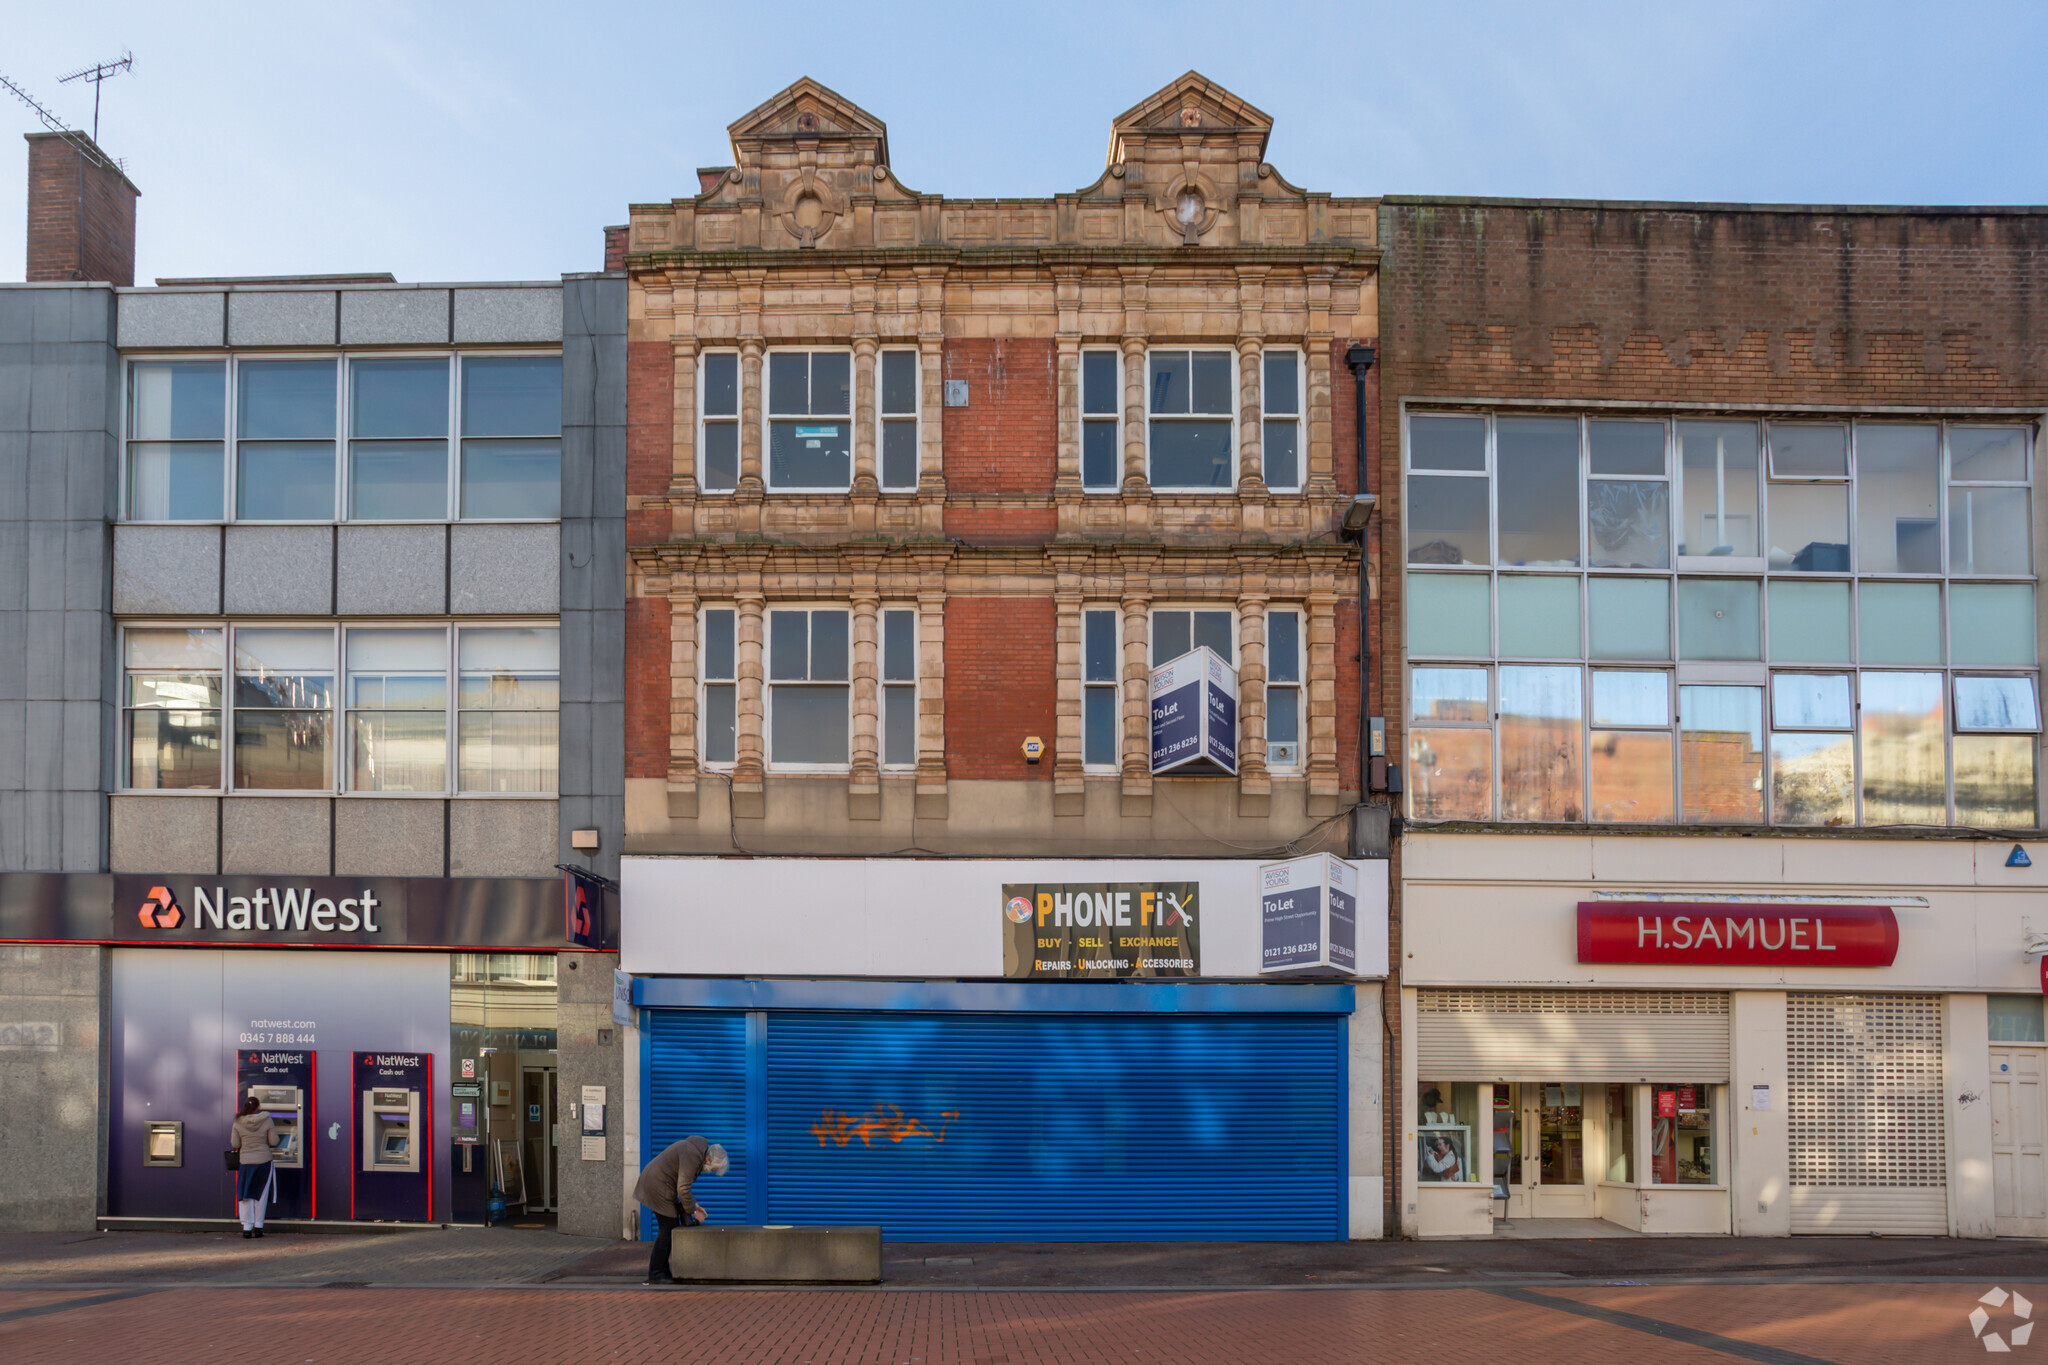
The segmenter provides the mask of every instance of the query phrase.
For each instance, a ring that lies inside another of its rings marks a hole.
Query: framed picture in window
[[[1417,1133],[1419,1180],[1425,1183],[1468,1182],[1472,1178],[1469,1153],[1469,1127],[1463,1125],[1423,1127]]]

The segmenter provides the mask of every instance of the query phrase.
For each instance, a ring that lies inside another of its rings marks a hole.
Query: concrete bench
[[[792,1283],[877,1283],[881,1281],[881,1228],[873,1227],[704,1226],[677,1230],[673,1236],[670,1263],[671,1274],[678,1280],[703,1282]]]

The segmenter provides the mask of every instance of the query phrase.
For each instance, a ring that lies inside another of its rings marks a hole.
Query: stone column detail
[[[1239,651],[1239,815],[1263,816],[1269,813],[1271,781],[1267,763],[1267,662],[1265,613],[1269,598],[1261,591],[1241,591],[1236,601]]]
[[[1306,735],[1306,773],[1308,780],[1308,814],[1318,817],[1335,814],[1340,785],[1337,758],[1335,627],[1334,610],[1339,600],[1335,593],[1325,588],[1308,593],[1305,606],[1307,636]]]
[[[736,596],[737,694],[736,761],[730,784],[734,815],[745,818],[761,818],[765,813],[765,698],[764,631],[765,598],[757,586],[742,589]]]
[[[879,658],[879,597],[871,585],[855,590],[852,601],[852,726],[849,783],[849,814],[854,819],[880,819],[879,747]]]
[[[671,818],[695,819],[698,813],[698,782],[701,748],[697,695],[699,656],[699,600],[693,588],[694,575],[686,571],[669,578],[670,636],[670,750],[667,775],[668,809]]]

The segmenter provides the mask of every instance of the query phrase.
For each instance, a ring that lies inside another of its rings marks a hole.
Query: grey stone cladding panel
[[[228,614],[273,615],[330,614],[332,605],[333,529],[329,527],[234,527],[226,528],[224,610]]]
[[[258,292],[231,292],[228,297],[228,338],[231,346],[333,346],[336,339],[336,295],[329,290],[268,293]]]
[[[433,289],[352,289],[340,291],[340,339],[343,346],[389,344],[447,344],[450,330],[450,291]]]
[[[318,798],[263,798],[241,797],[222,800],[221,874],[268,873],[303,875],[328,875],[331,863],[331,800]]]
[[[118,345],[124,349],[198,347],[219,347],[226,344],[225,297],[221,292],[121,293],[118,305]]]
[[[336,801],[334,828],[334,875],[440,877],[444,867],[445,801],[363,797]]]
[[[529,288],[456,289],[454,305],[454,343],[459,344],[494,343],[554,343],[562,340],[562,291],[558,285]]]
[[[182,795],[116,795],[110,798],[109,870],[116,873],[157,874],[213,874],[219,872],[219,798]]]
[[[450,529],[449,610],[452,614],[552,614],[560,609],[560,530],[555,524],[457,524]]]
[[[537,800],[456,800],[452,804],[449,821],[449,875],[456,877],[537,877],[554,875],[559,835],[557,802]]]
[[[118,615],[214,615],[220,612],[222,528],[215,526],[156,526],[122,525],[115,527],[114,552],[113,610]]]
[[[440,614],[445,608],[447,527],[440,525],[408,525],[400,526],[345,526],[338,528],[336,554],[336,608],[342,615]]]
[[[99,1209],[104,1173],[102,1160],[108,1024],[107,949],[96,945],[0,945],[0,1027],[33,1026],[42,1043],[6,1053],[8,1103],[0,1109],[0,1142],[10,1157],[0,1168],[0,1223],[13,1232],[91,1232]]]

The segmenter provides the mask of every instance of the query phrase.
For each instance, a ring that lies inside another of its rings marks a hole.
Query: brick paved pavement
[[[375,1235],[281,1233],[246,1241],[236,1233],[111,1232],[96,1234],[0,1234],[0,1286],[33,1283],[85,1284],[217,1280],[240,1284],[325,1284],[344,1281],[392,1285],[463,1284],[529,1281],[540,1277],[566,1262],[619,1244],[603,1239],[569,1237],[549,1231],[454,1227]]]
[[[259,1288],[165,1290],[109,1301],[81,1292],[76,1309],[53,1311],[43,1291],[0,1291],[0,1360],[53,1363],[121,1360],[404,1365],[408,1362],[758,1362],[768,1365],[1081,1365],[1097,1361],[1223,1365],[1364,1361],[1446,1365],[1570,1361],[1575,1365],[1705,1365],[1746,1359],[1772,1365],[1913,1365],[1984,1358],[1966,1323],[1976,1286],[1915,1283],[1907,1285],[1717,1285],[1645,1289],[1606,1287],[1115,1292],[1023,1291],[721,1291],[534,1287],[460,1290]],[[2026,1292],[2048,1306],[2048,1288],[2030,1284]]]

